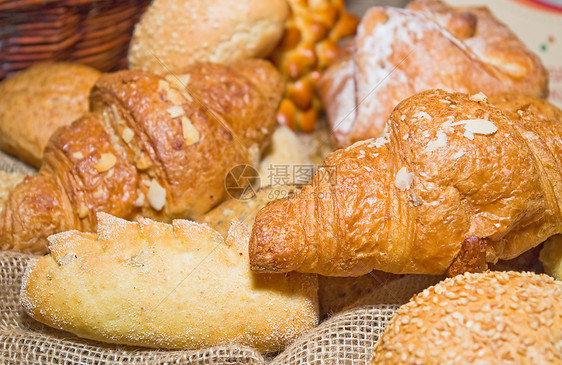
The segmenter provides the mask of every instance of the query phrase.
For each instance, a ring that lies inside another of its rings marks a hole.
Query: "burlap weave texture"
[[[381,305],[361,307],[334,316],[297,340],[274,358],[263,356],[251,348],[232,345],[199,350],[173,351],[155,350],[103,344],[79,338],[65,332],[52,329],[35,321],[26,315],[19,302],[19,294],[22,276],[28,261],[34,256],[8,251],[0,252],[0,359],[2,364],[113,364],[265,364],[275,365],[320,364],[367,364],[371,357],[371,352],[385,325],[396,309],[398,305]]]

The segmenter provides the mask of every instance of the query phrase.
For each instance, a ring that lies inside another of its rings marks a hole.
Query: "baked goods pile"
[[[138,215],[168,221],[176,217],[196,218],[226,198],[224,177],[231,168],[240,164],[251,164],[268,143],[275,126],[274,115],[282,93],[282,79],[268,62],[261,60],[242,60],[230,66],[207,63],[196,64],[180,75],[171,75],[166,78],[144,71],[122,71],[100,77],[90,95],[90,112],[69,126],[58,129],[49,141],[39,173],[26,179],[12,191],[0,216],[0,240],[3,249],[14,249],[36,253],[47,253],[47,236],[71,229],[90,231],[96,227],[96,213],[101,211],[123,218],[132,219]]]
[[[33,319],[88,339],[112,343],[170,349],[201,348],[227,344],[252,346],[264,354],[279,351],[334,312],[376,302],[403,304],[374,350],[372,363],[448,363],[511,362],[560,363],[562,350],[562,283],[544,274],[520,271],[537,268],[559,280],[562,274],[562,112],[545,99],[549,78],[539,59],[484,8],[452,8],[437,0],[415,0],[405,9],[374,7],[363,17],[356,37],[345,45],[336,43],[356,27],[342,1],[200,2],[190,0],[155,0],[137,27],[129,55],[131,69],[97,76],[94,84],[69,93],[88,100],[88,109],[72,123],[48,113],[52,104],[36,105],[50,120],[42,136],[54,132],[44,149],[34,141],[34,161],[42,161],[38,174],[29,177],[9,176],[4,179],[9,195],[0,197],[0,247],[43,255],[29,264],[22,280],[21,305]],[[229,178],[244,188],[261,176],[263,183],[274,166],[294,167],[316,165],[312,181],[300,180],[289,172],[289,184],[271,184],[249,198],[229,199]],[[322,97],[329,126],[314,125],[320,104],[314,95],[316,86]],[[278,116],[295,129],[314,132],[306,137],[276,123]],[[231,174],[239,166],[246,166],[260,176]],[[5,134],[6,145],[15,146],[21,136]],[[379,295],[382,287],[398,291],[390,296]],[[23,123],[12,117],[0,127]],[[0,88],[15,88],[9,79]],[[33,130],[33,119],[24,121]]]
[[[418,92],[433,88],[475,94],[481,91],[489,95],[501,92],[511,92],[546,98],[548,91],[548,76],[546,70],[536,55],[529,51],[517,37],[485,8],[450,7],[438,0],[418,0],[410,3],[406,9],[376,7],[367,11],[359,27],[354,43],[346,49],[346,53],[329,69],[321,81],[320,89],[332,130],[335,144],[343,148],[357,141],[380,136],[391,112],[400,101]]]

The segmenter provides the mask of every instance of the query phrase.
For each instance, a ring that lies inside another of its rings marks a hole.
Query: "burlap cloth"
[[[0,363],[5,364],[128,364],[312,364],[368,364],[374,345],[379,338],[386,323],[398,307],[398,303],[370,305],[352,309],[333,316],[308,333],[304,334],[278,355],[263,356],[251,348],[232,345],[193,351],[165,351],[104,344],[79,338],[71,334],[53,329],[39,323],[26,315],[19,301],[19,295],[22,276],[27,263],[34,256],[8,251],[0,252]],[[0,152],[0,170],[30,174],[35,170]],[[397,288],[392,288],[391,292],[396,292]]]

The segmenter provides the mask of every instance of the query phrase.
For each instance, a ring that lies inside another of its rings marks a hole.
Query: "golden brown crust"
[[[360,25],[355,40],[355,49],[349,61],[332,66],[337,70],[328,71],[320,89],[326,105],[337,104],[328,108],[328,118],[334,131],[335,143],[339,146],[347,146],[357,141],[380,136],[391,111],[401,100],[426,89],[437,88],[453,91],[472,93],[484,92],[488,95],[504,92],[515,92],[541,97],[548,95],[548,74],[538,57],[528,50],[520,40],[485,8],[463,7],[449,7],[440,1],[428,0],[418,0],[409,4],[408,9],[374,7],[367,12]],[[350,113],[357,106],[356,115],[343,120],[342,116]],[[343,95],[339,95],[341,86],[346,83],[350,84]]]
[[[489,272],[460,275],[446,280],[418,294],[407,304],[402,306],[387,325],[384,334],[375,347],[371,364],[381,365],[422,364],[441,364],[445,365],[462,364],[562,364],[562,318],[559,311],[562,304],[562,283],[547,276],[528,272]]]
[[[44,148],[49,138],[59,127],[68,125],[88,111],[88,96],[92,87],[101,74],[96,70],[84,65],[60,62],[35,65],[0,83],[0,148],[5,151],[37,167],[41,165]]]
[[[196,65],[179,78],[188,88],[189,92],[179,85],[176,77],[163,78],[143,71],[123,71],[102,76],[92,91],[90,99],[91,112],[68,127],[59,129],[47,146],[43,166],[37,177],[29,178],[13,191],[0,218],[0,236],[3,248],[42,253],[46,251],[46,236],[69,229],[93,230],[96,225],[96,212],[101,211],[129,219],[139,215],[168,221],[176,217],[196,217],[206,212],[225,198],[224,177],[231,168],[242,163],[252,164],[255,155],[267,144],[275,125],[274,114],[282,92],[282,81],[275,69],[265,61],[242,61],[232,66]],[[245,77],[254,74],[246,69],[255,69],[256,80]]]
[[[316,277],[294,273],[287,275],[265,275],[250,273],[247,252],[249,233],[244,225],[238,221],[233,222],[226,240],[206,225],[184,220],[176,220],[170,225],[141,218],[134,224],[100,212],[97,234],[74,231],[63,232],[49,237],[51,254],[31,262],[24,275],[21,294],[21,302],[27,313],[40,322],[74,333],[79,336],[105,342],[152,347],[181,349],[233,344],[252,346],[263,352],[278,351],[302,333],[316,325],[318,320]]]
[[[463,241],[473,235],[485,241],[487,262],[513,258],[562,231],[560,204],[562,200],[562,121],[533,119],[530,113],[525,120],[511,120],[481,94],[472,96],[430,89],[405,100],[392,113],[385,136],[377,140],[366,140],[335,152],[328,156],[324,164],[331,167],[335,181],[327,181],[325,171],[315,175],[312,185],[304,187],[297,198],[286,198],[270,203],[257,214],[250,244],[252,269],[270,272],[298,271],[337,276],[359,276],[375,269],[393,273],[443,274],[461,251]]]
[[[486,254],[486,245],[483,240],[473,235],[464,240],[461,245],[461,249],[458,255],[453,260],[447,271],[447,275],[451,277],[468,272],[482,272],[487,269]]]

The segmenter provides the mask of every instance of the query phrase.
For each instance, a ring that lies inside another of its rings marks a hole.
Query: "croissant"
[[[295,195],[271,203],[257,213],[250,243],[250,254],[252,269],[263,272],[278,272],[295,271],[337,276],[358,276],[376,269],[391,273],[456,274],[466,271],[483,271],[488,262],[513,258],[562,231],[562,215],[559,208],[562,196],[562,120],[548,117],[560,112],[550,103],[532,98],[513,98],[511,109],[499,103],[505,112],[488,102],[483,94],[471,95],[434,89],[417,94],[400,103],[392,113],[383,137],[358,142],[348,148],[335,151],[326,158],[324,171],[319,170],[312,182]]]
[[[225,198],[224,177],[231,168],[240,164],[252,164],[269,141],[275,125],[275,114],[283,89],[283,79],[267,61],[247,60],[227,66],[205,63],[193,66],[180,76],[169,75],[167,79],[145,71],[125,71],[103,75],[95,85],[90,96],[90,112],[69,126],[59,129],[49,141],[45,151],[43,164],[38,174],[27,178],[12,191],[0,215],[0,241],[3,249],[14,249],[28,252],[46,253],[48,235],[72,229],[91,231],[96,228],[96,212],[105,212],[126,219],[132,219],[138,215],[164,221],[179,217],[195,218],[209,210]]]
[[[97,234],[74,231],[63,232],[49,237],[51,253],[32,262],[27,266],[22,285],[21,302],[28,314],[42,323],[77,334],[82,337],[108,342],[152,347],[175,348],[200,348],[233,343],[252,346],[263,352],[280,350],[303,332],[312,328],[318,322],[317,285],[316,276],[293,273],[288,275],[270,274],[255,274],[250,272],[247,245],[250,233],[239,220],[232,224],[226,239],[206,225],[184,220],[174,220],[172,225],[141,218],[136,222],[130,222],[99,212]]]
[[[410,3],[407,9],[387,7],[373,7],[365,15],[358,29],[353,46],[346,48],[344,54],[326,72],[320,81],[319,88],[331,127],[334,131],[334,143],[343,148],[357,141],[380,136],[393,109],[400,101],[418,92],[433,88],[439,88],[451,91],[473,93],[484,91],[489,95],[504,92],[514,92],[543,97],[548,96],[548,74],[537,55],[528,50],[520,40],[485,7],[451,7],[438,0],[417,0]]]

